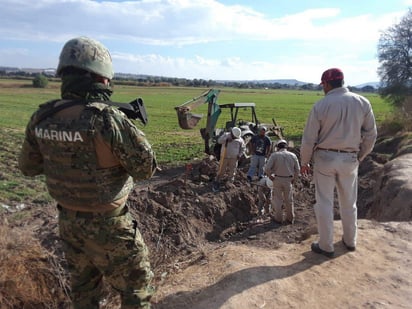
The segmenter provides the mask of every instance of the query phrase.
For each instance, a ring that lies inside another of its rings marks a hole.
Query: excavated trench
[[[261,213],[262,207],[258,192],[259,187],[256,182],[250,183],[246,181],[247,163],[240,167],[233,183],[224,183],[219,193],[212,192],[212,183],[218,167],[217,161],[209,157],[202,160],[183,166],[163,170],[152,179],[138,186],[131,196],[129,202],[130,209],[139,219],[141,231],[150,249],[155,268],[185,259],[190,255],[201,252],[201,248],[208,243],[217,243],[225,241],[235,241],[263,247],[276,247],[283,243],[301,242],[317,232],[313,208],[315,201],[313,184],[307,179],[301,178],[294,182],[295,224],[291,225],[274,223],[270,215]],[[366,218],[374,202],[376,193],[375,187],[385,164],[390,159],[385,152],[394,151],[392,147],[377,146],[382,153],[372,153],[362,163],[359,170],[358,218]],[[335,201],[335,219],[339,219],[339,208]],[[295,148],[290,150],[299,156],[299,149]]]
[[[240,167],[233,183],[227,182],[222,184],[220,192],[216,193],[212,192],[212,182],[215,176],[218,166],[215,160],[207,158],[201,161],[185,166],[165,170],[157,174],[152,180],[138,186],[129,198],[129,207],[132,213],[139,218],[140,229],[150,249],[154,266],[156,267],[187,258],[188,255],[199,252],[202,247],[209,242],[235,241],[250,242],[262,246],[277,246],[283,242],[299,242],[315,232],[313,211],[310,203],[313,199],[313,192],[310,183],[300,180],[295,183],[295,203],[296,221],[294,225],[284,225],[275,223],[268,214],[262,216],[258,192],[259,186],[255,183],[249,183],[246,179],[247,165]],[[269,242],[262,236],[268,233],[271,234]],[[270,191],[266,188],[268,203]]]

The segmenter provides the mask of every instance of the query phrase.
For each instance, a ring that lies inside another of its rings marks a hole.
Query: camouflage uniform
[[[27,126],[25,138],[19,160],[19,166],[24,175],[31,176],[45,174],[48,192],[58,202],[60,236],[63,241],[68,266],[71,277],[72,298],[73,308],[99,308],[99,304],[103,277],[121,296],[123,308],[150,308],[150,299],[154,289],[150,285],[153,274],[150,267],[148,250],[138,229],[137,223],[131,216],[125,203],[135,181],[151,177],[156,166],[155,156],[143,133],[118,109],[104,102],[96,102],[100,95],[109,93],[101,84],[89,84],[94,90],[83,97],[83,88],[70,85],[72,77],[62,78],[62,100],[55,100],[41,105],[31,118]],[[94,40],[80,39],[74,42],[87,52],[95,55],[94,47],[101,48]],[[64,108],[50,114],[53,110],[71,101],[79,103]],[[111,74],[104,75],[104,69],[101,75],[111,78]],[[83,82],[85,77],[81,76],[78,81]],[[68,54],[66,49],[60,57]],[[102,69],[97,66],[96,73]],[[75,49],[80,50],[76,44]]]

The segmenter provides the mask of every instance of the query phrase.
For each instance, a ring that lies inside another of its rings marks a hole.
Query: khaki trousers
[[[319,239],[319,247],[323,250],[330,252],[334,251],[333,211],[334,199],[334,191],[336,187],[338,197],[339,207],[343,230],[345,243],[349,246],[356,246],[357,232],[357,190],[358,168],[359,164],[356,153],[341,153],[324,150],[317,150],[314,155],[314,179],[316,191],[316,203],[314,207],[318,227]]]
[[[283,222],[283,212],[282,207],[283,205],[286,213],[286,217],[285,220],[289,222],[294,222],[294,206],[292,185],[291,180],[292,182],[292,177],[276,177],[273,181],[272,198],[272,207],[274,211],[274,219],[279,222]]]
[[[237,158],[222,158],[223,162],[221,163],[222,165],[220,171],[217,176],[217,181],[221,181],[226,174],[230,181],[233,181],[236,173],[237,164],[238,162]]]

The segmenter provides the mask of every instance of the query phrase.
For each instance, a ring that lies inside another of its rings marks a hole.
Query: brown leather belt
[[[319,148],[318,146],[317,150],[321,150],[334,152],[341,153],[357,153],[357,151],[348,151],[336,149],[331,149]]]
[[[127,207],[126,206],[122,206],[112,210],[104,212],[87,212],[75,211],[64,208],[60,205],[57,205],[57,209],[63,214],[70,218],[92,219],[95,218],[103,218],[114,217],[126,212],[127,211]]]

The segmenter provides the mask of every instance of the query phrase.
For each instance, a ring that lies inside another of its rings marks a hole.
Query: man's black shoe
[[[251,176],[247,176],[247,180],[250,182],[252,182],[252,177]]]
[[[345,242],[342,236],[342,242],[344,246],[345,246],[348,251],[355,251],[356,249],[356,247],[352,246],[348,246]]]
[[[334,257],[334,253],[333,251],[331,252],[325,251],[320,248],[318,243],[312,243],[311,248],[312,251],[318,254],[321,254],[329,258],[333,258]]]

